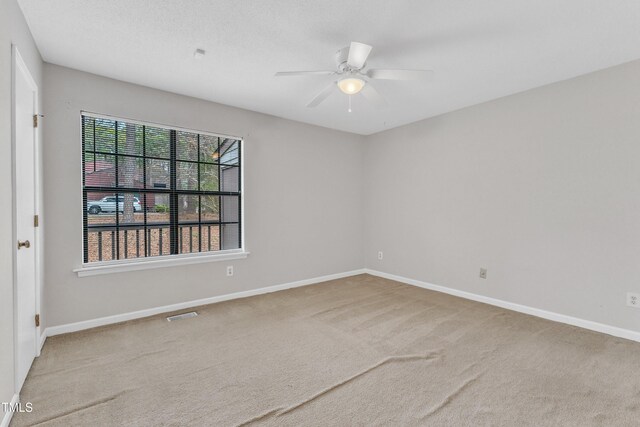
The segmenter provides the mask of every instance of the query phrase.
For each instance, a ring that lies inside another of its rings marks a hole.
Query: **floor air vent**
[[[167,317],[166,319],[170,322],[183,319],[195,317],[198,315],[197,312],[186,312],[188,313],[184,313],[172,316]]]

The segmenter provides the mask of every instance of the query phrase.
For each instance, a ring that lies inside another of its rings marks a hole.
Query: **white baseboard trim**
[[[102,326],[155,315],[163,313],[176,311],[199,306],[236,299],[274,292],[287,289],[300,287],[322,282],[353,276],[365,273],[365,269],[361,269],[318,277],[273,286],[212,297],[137,311],[73,323],[56,326],[47,327],[43,335],[48,336],[52,336],[79,331]]]
[[[39,339],[39,349],[37,357],[38,356],[39,356],[42,349],[46,340],[47,336],[47,329],[45,328],[41,333]]]
[[[4,412],[2,420],[0,424],[0,427],[8,427],[12,418],[13,414],[12,410],[7,412]],[[19,402],[19,394],[15,393],[17,394],[14,394],[11,400],[10,405],[12,406]]]
[[[570,316],[544,310],[476,294],[404,277],[369,269],[365,269],[366,273],[372,275],[392,280],[410,285],[443,293],[503,308],[514,311],[531,315],[549,320],[566,324],[618,337],[640,342],[640,332],[630,330]]]

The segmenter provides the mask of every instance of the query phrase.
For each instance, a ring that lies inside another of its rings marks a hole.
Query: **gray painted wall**
[[[362,268],[362,137],[290,121],[113,80],[53,65],[45,65],[46,162],[44,166],[45,198],[49,226],[46,231],[46,278],[45,307],[47,327],[284,283]],[[80,265],[82,232],[80,142],[80,110],[244,137],[246,246],[251,253],[247,259],[78,278],[72,270]],[[224,273],[227,264],[235,265],[235,275],[229,279]]]
[[[368,268],[632,330],[640,331],[640,310],[625,306],[626,291],[640,292],[640,60],[631,63],[522,93],[370,136],[365,144],[365,261]],[[488,280],[478,279],[480,266],[488,268]],[[384,250],[384,260],[377,260],[378,250]]]
[[[11,145],[12,77],[12,44],[16,45],[39,86],[41,89],[42,61],[16,0],[0,0],[0,197],[3,201],[0,205],[0,402],[9,402],[14,395],[14,353],[13,322],[14,318],[13,305],[13,264],[14,242],[12,235],[13,219],[13,208],[10,202],[12,195],[12,150]],[[0,419],[5,414],[0,411]]]
[[[45,174],[47,218],[57,225],[47,231],[45,312],[51,326],[360,268],[363,254],[366,267],[551,311],[639,331],[640,312],[625,306],[625,292],[640,290],[640,231],[636,213],[640,203],[640,171],[636,161],[640,153],[640,86],[637,79],[640,62],[634,62],[367,137],[359,137],[123,83],[51,65],[45,67],[47,139]],[[226,262],[78,279],[70,270],[80,264],[80,227],[80,193],[60,188],[80,189],[80,165],[69,160],[79,157],[79,109],[237,135],[246,136],[247,246],[252,253],[247,260],[235,261],[237,275],[230,280],[223,275]],[[478,279],[479,267],[489,268],[488,280]],[[384,250],[384,261],[376,260],[377,250]],[[300,178],[289,183],[288,172]]]

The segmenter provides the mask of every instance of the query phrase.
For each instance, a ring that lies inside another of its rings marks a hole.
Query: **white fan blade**
[[[323,71],[294,71],[276,72],[275,77],[295,76],[318,75],[330,75],[335,74],[335,71],[327,71],[321,70]]]
[[[348,56],[347,63],[351,68],[359,70],[364,66],[367,59],[373,46],[357,42],[351,42]]]
[[[433,75],[433,70],[410,70],[388,69],[372,69],[367,72],[367,76],[373,79],[402,80],[419,80],[426,79]]]
[[[322,102],[335,90],[336,86],[335,82],[333,83],[332,83],[324,89],[314,98],[307,104],[307,107],[312,108],[316,107],[317,106]]]
[[[387,102],[374,87],[367,83],[362,89],[360,93],[370,102],[375,106],[379,108],[387,107]]]

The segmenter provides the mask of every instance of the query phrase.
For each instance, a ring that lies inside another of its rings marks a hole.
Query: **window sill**
[[[82,267],[72,270],[79,277],[83,277],[123,272],[161,268],[175,266],[205,263],[211,262],[241,259],[247,258],[249,252],[242,250],[234,250],[232,251],[224,251],[213,254],[175,255],[160,257],[155,257],[151,259],[139,260],[132,260],[109,262],[102,263],[98,265],[84,263]]]

